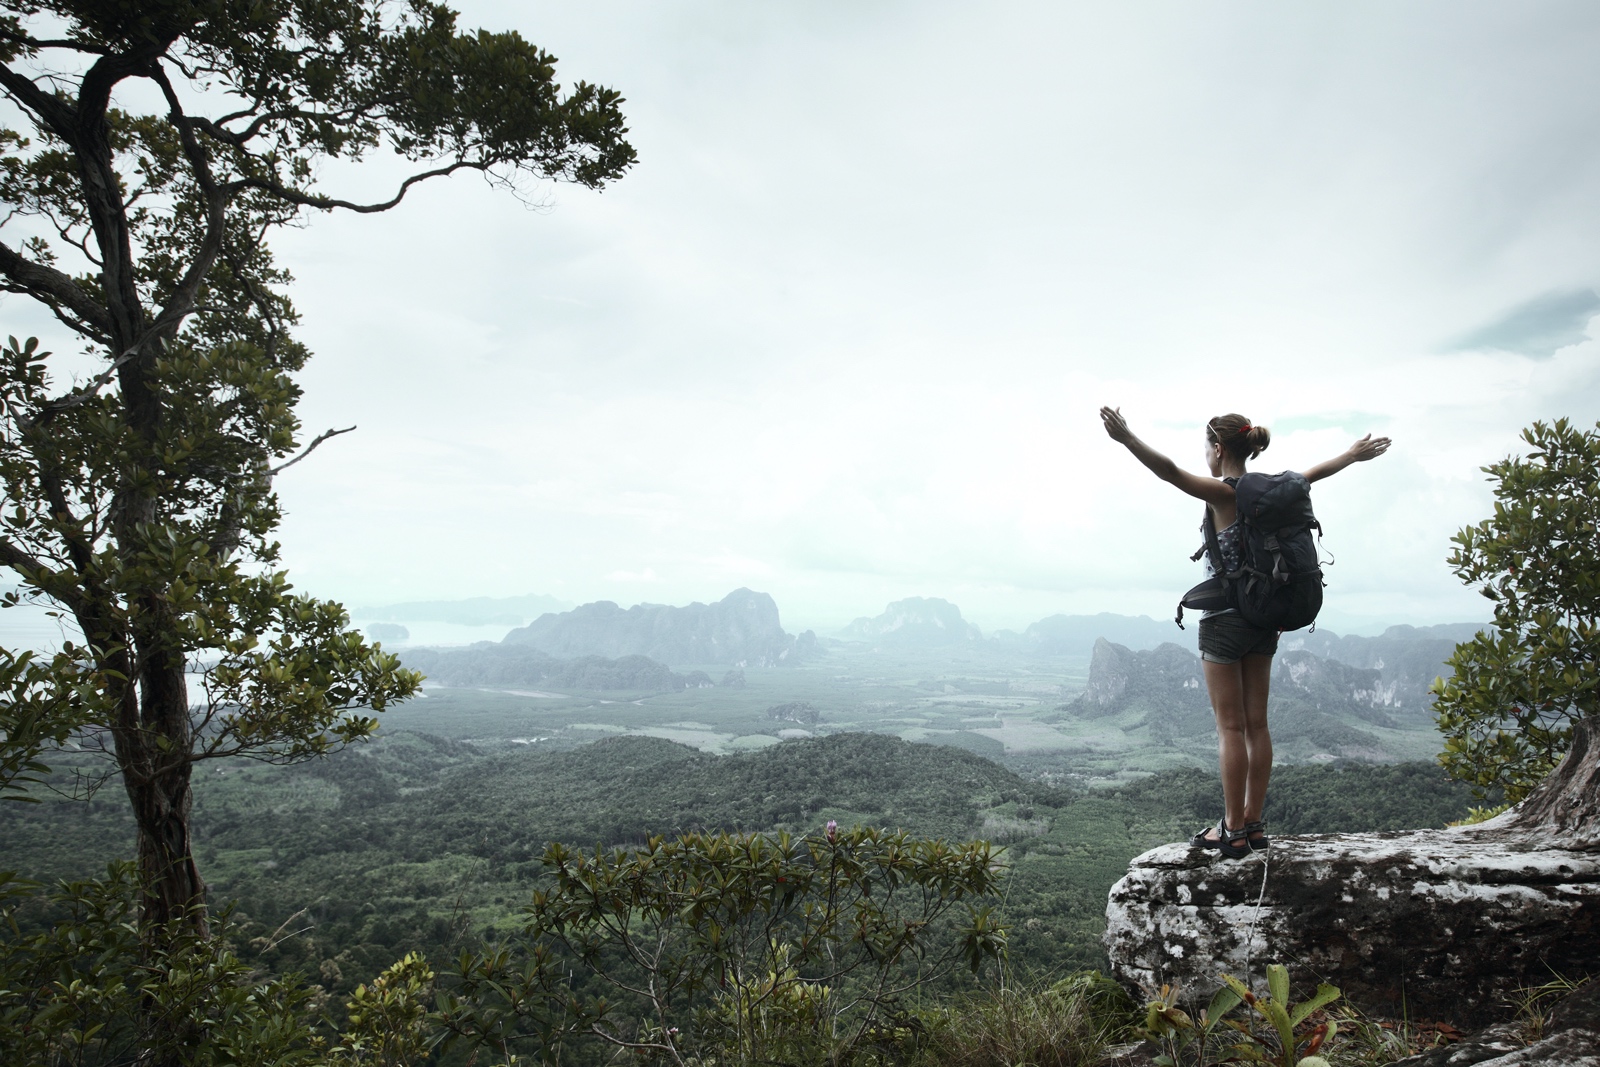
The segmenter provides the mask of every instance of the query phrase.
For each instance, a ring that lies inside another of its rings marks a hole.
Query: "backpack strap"
[[[1229,574],[1225,565],[1211,508],[1206,505],[1202,528],[1204,533],[1205,541],[1202,551],[1208,554],[1213,571],[1216,575],[1225,577]],[[1199,553],[1194,558],[1198,559]]]
[[[1227,572],[1225,565],[1211,507],[1207,504],[1204,509],[1202,528],[1204,535],[1204,543],[1190,556],[1191,562],[1198,562],[1202,556],[1209,555],[1214,576],[1221,580],[1224,591],[1245,571]],[[1180,600],[1174,620],[1180,629],[1184,628],[1183,617],[1184,605]],[[1238,478],[1230,477],[1222,480],[1231,487],[1237,488]]]
[[[1213,572],[1226,580],[1238,576],[1229,573],[1225,565],[1211,507],[1206,504],[1202,527],[1205,538],[1205,545],[1190,558],[1196,562],[1204,552],[1209,554]],[[1230,477],[1222,480],[1231,487],[1237,488],[1238,478]]]

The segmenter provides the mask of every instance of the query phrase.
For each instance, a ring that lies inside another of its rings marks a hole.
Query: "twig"
[[[120,368],[136,357],[142,345],[142,340],[112,360],[104,371],[92,378],[86,387],[82,387],[46,403],[38,416],[29,420],[29,424],[35,424],[61,411],[80,406],[90,400],[115,377]]]
[[[357,427],[353,425],[344,429],[329,429],[314,439],[300,454],[280,465],[269,469],[268,476],[274,476],[305,458],[324,442],[336,436],[354,431]]]
[[[1254,935],[1265,892],[1267,886],[1269,867],[1269,858],[1264,850],[1262,857],[1262,864],[1263,870],[1261,887],[1247,932],[1246,945],[1246,971],[1245,980],[1248,984],[1251,980],[1251,972]]]

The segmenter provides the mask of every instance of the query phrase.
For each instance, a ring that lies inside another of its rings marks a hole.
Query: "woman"
[[[1218,824],[1194,835],[1191,846],[1216,850],[1235,859],[1268,846],[1262,818],[1272,763],[1272,748],[1266,717],[1272,658],[1278,643],[1278,631],[1255,628],[1231,608],[1204,613],[1199,625],[1199,644],[1203,671],[1218,730],[1224,813]],[[1213,418],[1206,426],[1206,459],[1211,478],[1189,473],[1133,435],[1119,409],[1104,407],[1099,411],[1106,431],[1158,477],[1208,505],[1225,565],[1231,570],[1238,568],[1240,547],[1233,482],[1245,473],[1246,463],[1268,447],[1271,432],[1234,413]],[[1340,455],[1302,472],[1310,483],[1327,477],[1352,464],[1376,458],[1387,450],[1391,440],[1367,435]]]

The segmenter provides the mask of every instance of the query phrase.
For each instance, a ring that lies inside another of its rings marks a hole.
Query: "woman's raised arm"
[[[1234,489],[1220,480],[1193,474],[1180,468],[1173,460],[1147,445],[1132,432],[1119,410],[1108,406],[1100,408],[1100,415],[1108,436],[1122,444],[1144,465],[1159,478],[1175,486],[1187,494],[1215,505],[1231,505],[1234,499]]]
[[[1337,473],[1353,463],[1368,461],[1384,454],[1390,446],[1391,440],[1386,437],[1373,438],[1370,433],[1352,444],[1346,451],[1331,459],[1315,465],[1302,473],[1309,482],[1314,482]]]

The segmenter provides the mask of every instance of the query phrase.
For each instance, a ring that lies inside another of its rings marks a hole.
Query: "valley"
[[[601,691],[558,686],[559,673],[489,672],[467,666],[493,654],[494,648],[403,652],[406,663],[431,677],[422,697],[385,714],[385,724],[488,746],[511,745],[566,749],[617,734],[665,738],[714,754],[756,750],[786,739],[862,731],[965,749],[1053,783],[1104,784],[1176,767],[1205,768],[1213,763],[1215,739],[1196,654],[1174,644],[1156,650],[1132,650],[1106,642],[1084,654],[1035,655],[994,643],[928,648],[880,648],[857,642],[830,641],[797,665],[729,667],[726,663],[674,664],[671,671],[636,671],[636,687]],[[1439,747],[1422,685],[1385,684],[1381,668],[1357,668],[1303,650],[1284,653],[1274,683],[1272,714],[1282,763],[1354,759],[1377,762],[1430,759]],[[1110,704],[1084,700],[1093,680],[1120,693]],[[807,706],[806,722],[768,715],[770,709],[793,704]],[[497,685],[461,684],[485,677],[498,677]]]
[[[313,975],[328,992],[343,996],[406,951],[447,959],[466,946],[512,934],[521,909],[546,875],[540,858],[551,841],[583,848],[638,846],[650,836],[705,830],[816,833],[830,820],[953,840],[986,839],[1002,846],[1008,877],[1000,912],[1011,926],[1009,964],[1017,974],[1043,976],[1102,966],[1105,895],[1133,857],[1216,819],[1215,735],[1197,656],[1149,619],[1059,616],[1022,634],[976,635],[943,600],[891,606],[865,640],[787,636],[772,615],[741,636],[707,611],[683,614],[700,636],[689,640],[615,611],[634,638],[585,625],[587,646],[547,613],[542,631],[567,645],[563,657],[524,640],[435,649],[401,646],[406,664],[430,676],[419,697],[384,712],[377,739],[298,766],[224,762],[195,769],[195,852],[216,903],[234,902],[240,942],[264,967]],[[1271,713],[1279,757],[1267,814],[1276,833],[1389,830],[1445,824],[1476,801],[1432,762],[1438,748],[1423,681],[1449,636],[1397,628],[1378,638],[1286,640],[1275,667]],[[37,880],[96,877],[109,857],[131,855],[134,829],[116,780],[97,780],[107,765],[85,752],[61,752],[36,804],[0,808],[8,865]],[[658,662],[638,645],[705,649],[720,641],[726,652],[718,662]]]

